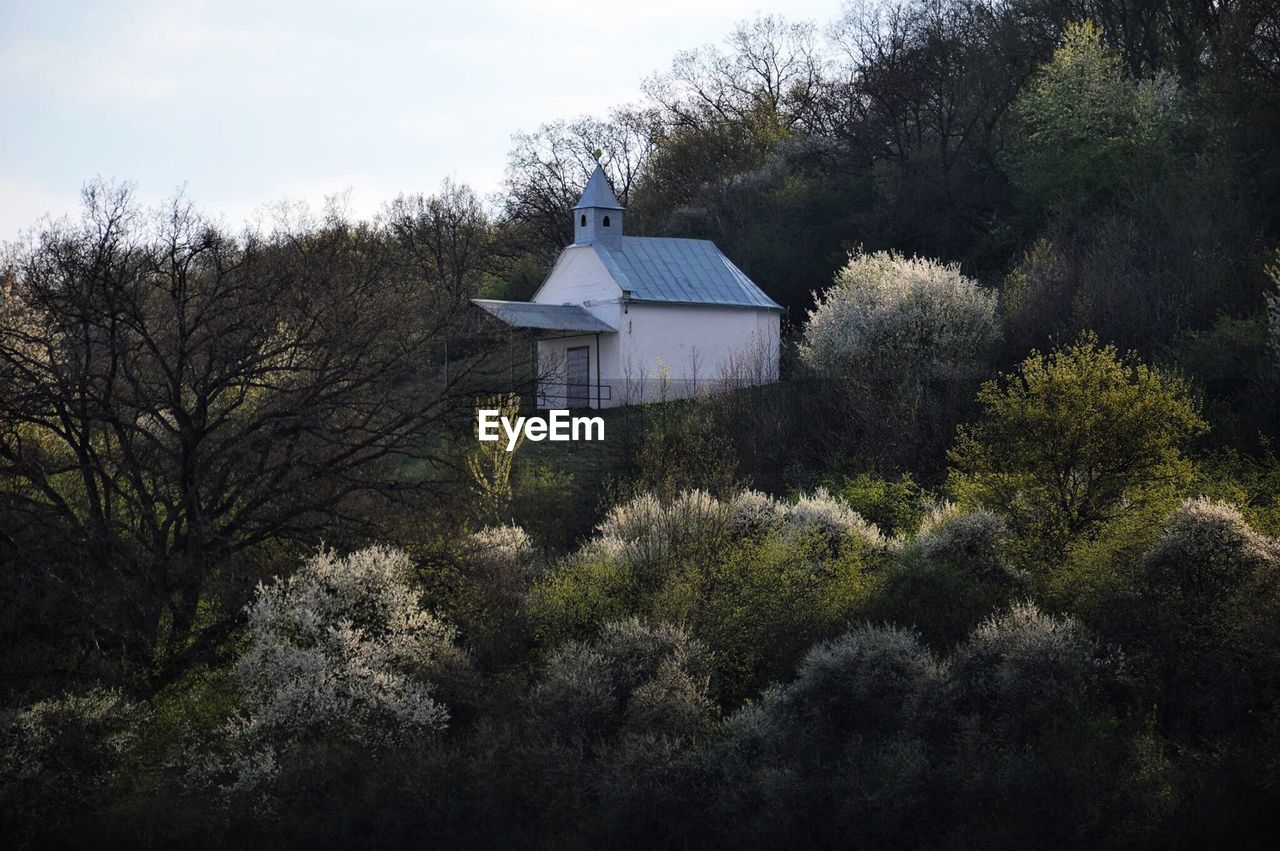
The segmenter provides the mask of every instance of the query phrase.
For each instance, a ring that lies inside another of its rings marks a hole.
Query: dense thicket
[[[462,184],[393,200],[373,222],[286,213],[274,229],[237,235],[203,221],[184,201],[147,214],[119,188],[90,187],[81,219],[44,224],[4,255],[0,297],[0,827],[20,844],[549,847],[1269,847],[1280,798],[1280,405],[1280,7],[1268,0],[892,0],[852,4],[828,26],[758,17],[645,81],[643,100],[600,117],[557,120],[515,138],[503,193],[488,207]],[[484,452],[469,436],[477,402],[516,409],[530,379],[527,348],[467,310],[472,295],[527,297],[571,234],[569,208],[598,159],[627,207],[631,232],[711,238],[788,310],[781,382],[763,387],[749,358],[723,376],[730,392],[611,413],[604,446]]]

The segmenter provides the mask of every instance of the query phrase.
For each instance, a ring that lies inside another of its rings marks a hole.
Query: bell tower
[[[574,242],[580,245],[597,243],[607,248],[621,249],[624,210],[613,191],[601,166],[597,164],[578,202],[572,209],[574,220]]]

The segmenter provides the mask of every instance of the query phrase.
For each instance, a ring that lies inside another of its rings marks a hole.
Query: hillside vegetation
[[[1267,0],[1146,4],[1101,0],[894,0],[854,5],[822,26],[761,16],[647,79],[643,101],[516,136],[502,193],[487,204],[462,183],[392,200],[375,220],[283,209],[276,222],[235,235],[179,197],[161,210],[143,210],[125,185],[89,184],[79,218],[43,222],[4,252],[0,283],[0,827],[15,846],[480,847],[1264,848],[1280,827],[1280,367],[1280,8]],[[473,437],[477,405],[515,410],[533,398],[528,345],[469,309],[471,296],[527,298],[573,233],[569,211],[598,156],[628,211],[628,233],[711,238],[786,311],[781,382],[756,387],[746,364],[724,393],[607,412],[605,442],[489,451]]]

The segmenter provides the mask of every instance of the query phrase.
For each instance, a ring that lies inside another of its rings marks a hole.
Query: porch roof
[[[485,299],[471,299],[472,303],[504,323],[514,327],[569,332],[603,333],[616,332],[615,328],[602,321],[580,305],[563,304],[559,305]]]

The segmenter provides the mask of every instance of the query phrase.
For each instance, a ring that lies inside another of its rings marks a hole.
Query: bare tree
[[[661,128],[658,144],[640,186],[632,219],[654,230],[714,238],[734,248],[742,235],[741,222],[751,218],[752,189],[761,185],[761,172],[782,149],[806,134],[823,80],[824,62],[813,24],[763,16],[739,24],[723,43],[678,54],[669,70],[646,80],[645,93],[656,105]]]
[[[632,190],[654,146],[654,114],[651,109],[625,107],[613,111],[605,120],[586,116],[571,122],[557,121],[544,125],[533,133],[519,134],[514,137],[515,146],[509,156],[504,197],[504,215],[508,222],[527,231],[531,245],[524,246],[551,256],[574,239],[570,209],[580,195],[597,162],[603,167],[621,203],[627,205]]]
[[[389,205],[387,213],[388,226],[392,235],[414,265],[427,289],[427,295],[443,307],[452,307],[477,294],[483,274],[487,271],[491,235],[491,225],[478,196],[469,186],[445,179],[438,194],[401,196]]]
[[[762,125],[759,130],[779,134],[801,129],[823,77],[823,60],[817,47],[815,26],[807,22],[791,22],[776,16],[759,16],[751,21],[739,22],[722,47],[711,45],[678,54],[668,72],[651,77],[645,84],[646,94],[660,106],[665,129],[668,133],[678,127],[703,130],[708,125]]]
[[[491,266],[493,235],[492,226],[477,195],[470,187],[446,178],[438,194],[400,196],[387,207],[387,226],[401,254],[411,268],[410,276],[417,279],[429,314],[466,324],[469,317],[464,307],[479,291],[482,279]],[[449,375],[451,322],[439,329],[442,339],[442,362],[446,384]]]
[[[8,291],[0,308],[0,516],[8,520],[0,543],[12,554],[45,540],[64,540],[76,556],[60,578],[81,602],[69,615],[85,646],[115,661],[122,673],[172,673],[214,645],[233,623],[253,582],[246,566],[271,549],[339,534],[343,528],[367,528],[369,504],[429,492],[432,477],[405,474],[405,461],[417,460],[419,470],[440,470],[446,459],[432,453],[441,428],[458,410],[453,385],[431,371],[441,331],[455,321],[451,311],[432,304],[414,280],[400,275],[392,242],[371,225],[349,223],[337,212],[280,226],[275,232],[232,238],[200,217],[182,198],[154,217],[142,213],[124,188],[88,187],[82,221],[53,223],[7,258]]]

